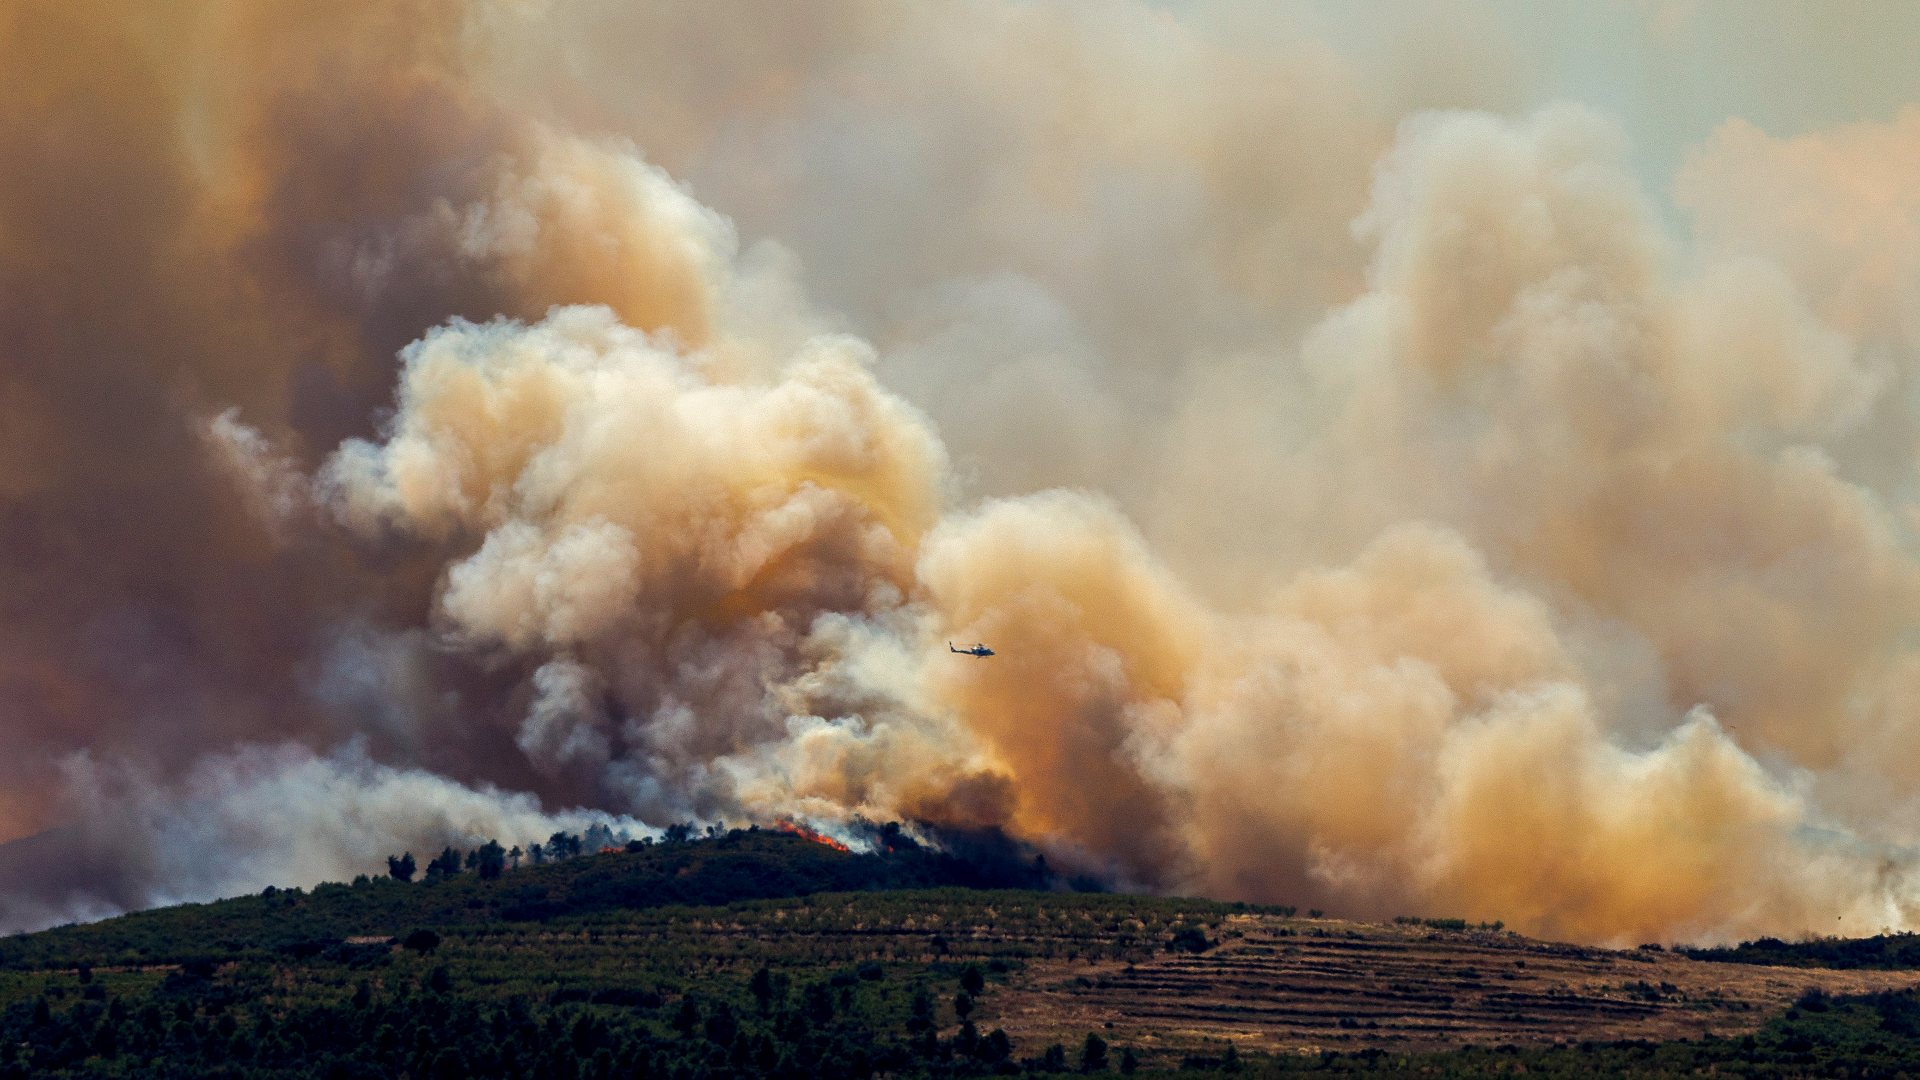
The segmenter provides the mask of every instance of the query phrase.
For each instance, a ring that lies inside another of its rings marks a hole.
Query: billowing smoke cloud
[[[350,743],[328,758],[292,746],[254,747],[201,759],[181,780],[163,783],[123,763],[100,762],[83,753],[65,763],[66,796],[76,823],[0,849],[0,869],[52,877],[60,889],[26,889],[0,896],[0,919],[11,925],[37,925],[111,914],[132,907],[245,893],[275,882],[341,881],[379,869],[385,856],[402,851],[435,852],[448,842],[473,847],[495,837],[510,845],[541,843],[560,830],[579,833],[598,825],[616,834],[644,835],[652,830],[633,820],[591,810],[544,814],[532,796],[463,785],[421,770],[399,769],[369,761],[357,745]]]
[[[1785,139],[1734,120],[1692,154],[1676,185],[1698,240],[1677,241],[1616,122],[1573,104],[1515,109],[1498,42],[1454,41],[1464,75],[1432,60],[1407,77],[1317,39],[1312,12],[836,5],[785,29],[732,12],[421,1],[343,15],[331,5],[193,5],[162,25],[134,5],[26,4],[0,17],[0,88],[22,105],[0,125],[0,839],[0,928],[354,874],[400,848],[667,821],[890,818],[1003,829],[1070,867],[1132,886],[1307,903],[1362,914],[1441,911],[1588,941],[1911,927],[1920,808],[1907,744],[1920,698],[1912,457],[1914,206],[1898,182],[1913,118]],[[952,655],[946,641],[992,643],[990,660]]]

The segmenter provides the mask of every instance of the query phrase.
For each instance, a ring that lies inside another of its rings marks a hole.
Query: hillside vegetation
[[[772,832],[740,832],[508,870],[491,879],[463,872],[416,884],[383,879],[187,905],[0,941],[0,1076],[197,1077],[657,1077],[974,1076],[1025,1073],[1159,1071],[1197,1075],[1383,1072],[1435,1075],[1892,1075],[1920,1062],[1920,1009],[1903,975],[1705,963],[1677,955],[1571,948],[1439,920],[1378,926],[1299,916],[1292,910],[1184,899],[961,887],[1045,873],[1015,858],[959,859],[909,845],[867,856]]]
[[[522,867],[490,880],[474,873],[456,873],[436,882],[404,883],[385,877],[317,886],[310,890],[270,888],[256,896],[163,908],[99,922],[0,939],[0,969],[146,964],[310,956],[354,937],[402,935],[412,930],[506,923],[545,922],[607,911],[648,909],[668,905],[708,905],[840,891],[1038,883],[1045,875],[1013,860],[968,861],[912,845],[884,854],[856,854],[779,832],[737,830],[709,839],[657,844]]]
[[[1732,947],[1686,949],[1686,954],[1697,959],[1782,966],[1821,967],[1844,969],[1889,970],[1920,969],[1920,934],[1896,933],[1855,939],[1821,938],[1799,942],[1786,942],[1776,938],[1764,937]]]

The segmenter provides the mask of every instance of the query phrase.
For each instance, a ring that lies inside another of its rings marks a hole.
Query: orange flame
[[[788,820],[779,820],[773,826],[776,831],[797,836],[842,852],[851,852],[849,846],[833,838],[801,824]]]

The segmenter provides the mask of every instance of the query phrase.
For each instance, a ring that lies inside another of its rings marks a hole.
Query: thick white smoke
[[[0,331],[37,363],[0,376],[0,542],[22,568],[0,657],[0,740],[70,765],[62,788],[0,798],[7,835],[62,822],[88,836],[86,865],[64,879],[29,859],[0,926],[372,870],[392,850],[615,820],[897,817],[999,827],[1118,883],[1385,914],[1438,911],[1594,941],[1910,927],[1920,808],[1908,743],[1920,699],[1912,400],[1917,314],[1912,115],[1786,139],[1733,120],[1687,155],[1673,228],[1616,121],[1576,104],[1522,107],[1514,54],[1476,30],[1410,66],[1346,45],[1307,9],[835,5],[789,27],[769,13],[419,1],[394,19],[258,15],[208,1],[204,34],[255,62],[215,79],[182,47],[136,62],[93,106],[149,140],[88,159],[101,190],[177,192],[100,220],[85,196],[0,174],[0,282],[32,301],[0,310]],[[0,31],[99,45],[127,23],[104,2]],[[88,357],[137,358],[97,416]],[[37,221],[68,221],[83,272],[63,276]],[[952,655],[946,640],[993,644],[990,660]],[[29,69],[15,97],[65,76]],[[134,820],[109,838],[74,822]],[[0,126],[0,151],[40,144]]]
[[[399,769],[369,760],[360,746],[350,743],[324,758],[298,746],[254,747],[203,759],[179,781],[162,781],[125,764],[78,756],[66,762],[66,794],[76,823],[41,840],[51,851],[24,851],[19,872],[50,873],[37,860],[56,861],[69,876],[56,898],[12,893],[0,897],[0,924],[31,927],[98,917],[133,908],[243,894],[274,886],[348,880],[361,873],[382,873],[385,857],[409,850],[424,858],[450,843],[470,848],[495,838],[508,846],[544,842],[556,831],[580,833],[595,825],[636,837],[658,833],[628,816],[585,810],[545,813],[536,798],[483,785],[473,788],[418,769]]]
[[[1842,843],[1807,788],[1842,733],[1804,724],[1876,691],[1870,656],[1897,626],[1911,572],[1888,514],[1814,449],[1864,422],[1880,385],[1778,280],[1737,268],[1678,277],[1605,122],[1562,108],[1514,124],[1474,113],[1416,118],[1383,165],[1358,233],[1376,250],[1367,290],[1309,334],[1303,352],[1320,408],[1269,461],[1315,515],[1322,544],[1345,533],[1367,544],[1346,566],[1295,573],[1266,598],[1214,610],[1159,560],[1123,516],[1095,497],[1056,491],[954,510],[942,446],[923,416],[880,387],[860,344],[819,337],[758,374],[728,368],[729,327],[699,348],[625,329],[604,309],[563,309],[538,324],[454,325],[407,351],[396,416],[383,443],[350,443],[328,466],[327,494],[343,522],[456,543],[435,608],[444,637],[477,654],[528,654],[539,663],[517,745],[542,772],[571,769],[642,813],[903,814],[1003,825],[1129,882],[1270,899],[1305,894],[1373,912],[1436,905],[1556,934],[1722,936],[1774,927],[1904,923],[1910,897],[1865,836]],[[939,643],[954,636],[995,642],[992,663],[955,662]],[[1766,768],[1720,725],[1720,714],[1749,725]],[[1846,622],[1853,638],[1814,641],[1812,627]]]

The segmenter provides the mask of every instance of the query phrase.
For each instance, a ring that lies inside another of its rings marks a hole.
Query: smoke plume
[[[0,928],[374,872],[386,853],[601,825],[906,819],[953,831],[1001,830],[1066,869],[1130,887],[1315,905],[1363,916],[1438,912],[1607,943],[1909,928],[1920,920],[1920,774],[1906,750],[1920,716],[1913,391],[1920,323],[1920,205],[1910,192],[1917,112],[1780,135],[1735,117],[1688,146],[1678,176],[1647,179],[1633,123],[1541,91],[1491,14],[1405,64],[1420,19],[1404,11],[1358,43],[1313,8],[831,4],[797,11],[458,0],[373,5],[25,1],[0,21],[0,654]],[[1646,50],[1680,48],[1685,20],[1622,9]]]

